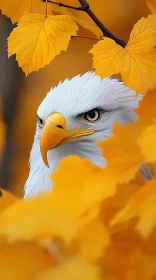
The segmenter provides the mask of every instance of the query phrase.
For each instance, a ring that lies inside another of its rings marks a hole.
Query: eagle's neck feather
[[[52,188],[53,184],[51,180],[50,181],[50,176],[55,170],[58,167],[60,159],[62,159],[70,155],[76,155],[89,160],[93,163],[98,166],[103,167],[105,166],[105,161],[103,157],[101,155],[101,150],[94,143],[90,142],[80,142],[69,144],[59,147],[58,148],[48,152],[48,160],[50,168],[47,168],[43,162],[40,152],[39,143],[39,139],[35,139],[34,142],[31,153],[30,160],[30,171],[29,176],[25,185],[25,198],[30,197],[36,194],[41,190],[49,190]]]

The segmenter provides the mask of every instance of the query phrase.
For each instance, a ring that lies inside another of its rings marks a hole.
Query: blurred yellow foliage
[[[0,256],[0,271],[1,269],[0,275],[1,279],[12,280],[21,280],[36,279],[36,274],[37,276],[38,272],[42,273],[45,269],[46,270],[50,269],[53,266],[54,262],[53,257],[48,254],[45,249],[34,243],[30,242],[16,242],[18,243],[1,245]]]
[[[155,91],[149,91],[141,102],[137,111],[141,117],[132,124],[121,126],[116,124],[114,128],[114,135],[108,139],[99,143],[108,164],[105,170],[95,166],[87,160],[72,156],[61,161],[59,167],[52,176],[54,187],[50,193],[42,193],[33,198],[24,200],[14,198],[10,201],[9,194],[2,192],[0,199],[1,204],[6,205],[5,209],[1,209],[0,216],[0,257],[1,263],[0,278],[9,279],[38,279],[42,280],[51,279],[63,280],[65,276],[68,279],[87,279],[91,280],[112,279],[121,279],[132,280],[140,278],[144,280],[152,280],[156,275],[155,263],[156,259],[156,247],[153,243],[156,237],[156,221],[155,217],[156,213],[155,205],[156,197],[156,181],[155,176],[148,182],[138,181],[138,176],[140,163],[148,155],[148,164],[156,165],[155,145],[151,145],[147,149],[144,141],[148,141],[148,132],[152,128],[151,136],[155,137],[155,111],[154,101],[156,97]],[[14,262],[21,265],[16,271],[13,266]],[[6,268],[6,258],[8,262],[8,267],[12,274]],[[28,250],[31,255],[28,261]],[[15,261],[11,264],[11,259]]]

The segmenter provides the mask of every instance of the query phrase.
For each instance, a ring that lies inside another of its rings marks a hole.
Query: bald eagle
[[[52,88],[40,105],[37,112],[37,120],[36,131],[29,161],[30,165],[30,170],[28,178],[25,185],[25,198],[30,197],[36,194],[41,190],[50,190],[52,187],[52,183],[49,177],[58,166],[59,160],[70,155],[76,155],[89,160],[94,164],[101,167],[105,167],[105,161],[101,154],[101,150],[95,143],[95,141],[105,139],[112,134],[112,127],[115,120],[122,125],[127,122],[132,123],[137,118],[137,114],[133,110],[138,107],[139,100],[133,90],[125,87],[123,83],[109,77],[102,80],[93,72],[88,72],[83,75],[74,76],[71,80],[67,79],[63,82],[60,82],[56,88]]]

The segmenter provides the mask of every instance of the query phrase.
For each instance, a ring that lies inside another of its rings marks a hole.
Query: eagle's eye
[[[95,109],[90,111],[86,113],[85,112],[84,119],[84,120],[90,122],[94,122],[98,121],[101,117],[101,112],[97,109]]]
[[[44,121],[40,118],[37,116],[37,120],[39,128],[42,128],[44,124]]]

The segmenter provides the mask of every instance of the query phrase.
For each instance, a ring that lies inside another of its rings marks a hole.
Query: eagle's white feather
[[[39,144],[40,140],[41,130],[37,125],[32,149],[30,157],[30,171],[29,176],[25,185],[25,197],[29,197],[35,195],[42,189],[47,190],[51,189],[52,185],[49,175],[55,170],[59,163],[59,160],[69,155],[77,155],[83,158],[87,158],[96,165],[103,167],[105,166],[105,160],[101,155],[101,151],[94,143],[95,141],[104,139],[111,135],[114,121],[118,121],[121,125],[127,122],[132,122],[137,118],[137,114],[133,110],[138,107],[139,100],[136,96],[135,91],[124,86],[124,84],[115,79],[107,78],[102,80],[93,72],[88,72],[82,76],[78,75],[70,80],[66,79],[64,82],[60,82],[58,86],[50,90],[38,109],[38,114],[41,119],[45,120],[51,113],[58,112],[63,114],[66,119],[68,129],[79,128],[92,129],[96,130],[94,134],[87,136],[81,137],[81,142],[77,142],[61,146],[53,150],[48,152],[48,160],[50,168],[46,167],[41,157]],[[103,116],[98,122],[92,123],[87,123],[83,121],[82,114],[95,108],[99,108],[103,110]]]

